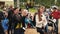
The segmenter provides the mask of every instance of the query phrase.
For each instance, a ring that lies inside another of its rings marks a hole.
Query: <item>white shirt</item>
[[[44,14],[40,14],[43,16],[41,17],[42,19],[40,22],[37,14],[36,16],[36,20],[35,18],[36,22],[36,27],[42,28],[43,25],[45,27],[47,24],[47,20],[45,15]]]

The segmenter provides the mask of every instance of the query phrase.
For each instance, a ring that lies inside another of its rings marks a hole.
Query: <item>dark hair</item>
[[[3,18],[4,20],[4,16],[2,11],[0,11],[0,23]]]
[[[19,7],[15,7],[13,10],[13,11],[17,9]]]
[[[57,9],[55,6],[53,9]]]
[[[21,8],[18,10],[21,11]]]

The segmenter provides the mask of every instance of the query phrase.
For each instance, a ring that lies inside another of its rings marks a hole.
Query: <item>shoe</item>
[[[25,29],[27,28],[23,27],[24,30],[27,30]]]

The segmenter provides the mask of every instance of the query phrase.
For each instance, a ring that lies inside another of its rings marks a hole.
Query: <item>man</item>
[[[52,11],[51,16],[54,18],[52,19],[56,19],[55,25],[56,23],[55,27],[55,30],[56,34],[58,34],[58,20],[60,17],[60,13],[56,7],[53,8],[53,13]]]

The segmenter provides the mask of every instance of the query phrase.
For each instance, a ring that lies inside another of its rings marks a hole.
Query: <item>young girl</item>
[[[7,17],[8,17],[8,13],[5,11],[3,12],[4,16],[4,19],[1,21],[3,29],[4,29],[5,34],[8,34],[8,23],[9,21]]]

